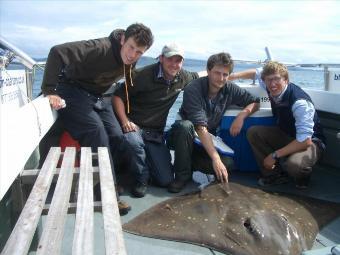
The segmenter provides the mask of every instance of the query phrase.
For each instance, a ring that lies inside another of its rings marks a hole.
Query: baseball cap
[[[163,47],[161,55],[163,55],[167,58],[177,55],[182,56],[180,57],[184,58],[184,50],[177,45],[178,44],[172,43],[170,44],[168,44]]]

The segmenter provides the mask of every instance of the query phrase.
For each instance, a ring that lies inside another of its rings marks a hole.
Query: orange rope
[[[127,113],[130,113],[130,105],[129,101],[128,86],[127,78],[129,78],[129,83],[130,81],[131,86],[133,86],[132,77],[132,65],[130,65],[129,73],[129,77],[126,76],[125,65],[124,63],[124,71],[125,85],[125,89],[127,104]]]

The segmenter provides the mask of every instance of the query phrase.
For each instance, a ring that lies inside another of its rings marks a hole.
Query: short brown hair
[[[125,42],[126,41],[131,37],[133,38],[138,46],[146,46],[148,50],[149,49],[153,43],[154,39],[153,35],[151,31],[148,27],[141,23],[133,23],[135,24],[131,24],[126,30],[124,34],[125,38]]]
[[[230,54],[222,52],[222,53],[215,54],[210,56],[207,62],[207,70],[209,70],[210,71],[213,67],[217,65],[227,67],[229,68],[229,73],[232,73],[234,65],[233,60]]]
[[[261,78],[264,82],[266,76],[268,76],[272,74],[279,73],[281,77],[282,77],[286,80],[289,81],[288,68],[283,64],[276,61],[270,61],[266,63],[261,74]]]

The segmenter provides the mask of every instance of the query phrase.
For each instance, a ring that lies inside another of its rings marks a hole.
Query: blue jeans
[[[144,140],[142,135],[143,131],[139,130],[140,131],[125,133],[124,135],[125,141],[125,145],[123,146],[125,155],[128,155],[128,167],[130,171],[134,174],[136,181],[142,183],[146,185],[151,175],[154,182],[161,187],[165,187],[173,181],[174,177],[171,162],[171,157],[169,149],[166,146],[163,141],[159,143],[157,142],[152,142]]]
[[[114,169],[113,163],[118,155],[118,151],[123,141],[123,134],[120,126],[113,112],[112,106],[110,98],[101,98],[85,91],[74,84],[58,84],[56,91],[59,96],[65,100],[66,104],[66,108],[58,110],[59,116],[63,122],[65,128],[71,135],[74,139],[78,140],[81,146],[87,147],[91,147],[93,151],[97,152],[97,147],[108,147],[112,168]]]

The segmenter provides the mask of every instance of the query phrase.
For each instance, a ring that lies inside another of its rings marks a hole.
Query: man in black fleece
[[[120,29],[114,30],[108,37],[84,41],[70,42],[52,47],[48,56],[42,84],[42,91],[49,99],[51,106],[58,111],[60,117],[64,124],[65,128],[71,135],[74,139],[78,140],[81,146],[91,147],[95,151],[100,147],[106,147],[110,149],[111,164],[116,155],[116,151],[119,147],[122,134],[121,128],[114,115],[110,99],[106,100],[103,95],[113,84],[125,76],[126,83],[131,83],[131,70],[134,66],[136,62],[141,56],[153,43],[153,36],[151,30],[143,24],[136,23],[129,26],[126,30]],[[119,207],[121,215],[127,213],[131,208],[125,203],[119,200]]]
[[[182,68],[184,60],[184,52],[182,48],[173,42],[164,46],[159,57],[159,62],[151,65],[146,66],[134,72],[133,78],[134,86],[129,86],[127,89],[129,97],[126,96],[126,86],[121,86],[116,90],[113,99],[114,108],[123,130],[125,138],[124,146],[125,154],[128,155],[130,160],[126,160],[125,164],[135,179],[135,183],[132,189],[132,194],[136,197],[142,197],[146,194],[149,177],[151,177],[154,184],[163,187],[167,187],[174,177],[171,162],[170,152],[164,142],[164,130],[169,111],[182,89],[191,81],[198,78],[205,72],[196,73],[187,71]]]

